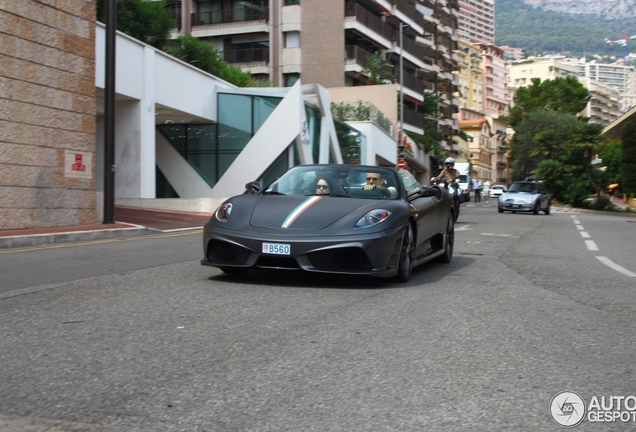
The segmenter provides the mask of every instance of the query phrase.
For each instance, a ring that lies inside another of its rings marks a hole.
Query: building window
[[[296,31],[290,31],[292,32],[288,32],[284,33],[284,40],[285,48],[295,48],[300,47],[300,32]]]
[[[284,3],[285,6],[294,5],[298,5],[300,4],[300,0],[285,0]]]
[[[284,74],[284,86],[286,87],[290,87],[294,85],[300,78],[300,74],[296,73],[291,73],[293,74]]]

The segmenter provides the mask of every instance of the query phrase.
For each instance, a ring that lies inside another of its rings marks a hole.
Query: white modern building
[[[193,210],[211,211],[219,199],[243,192],[245,183],[256,180],[266,183],[294,164],[343,163],[343,147],[358,146],[357,151],[346,150],[357,159],[344,162],[392,166],[397,162],[396,144],[393,138],[373,122],[358,122],[352,125],[336,121],[331,116],[329,91],[317,84],[302,85],[300,80],[290,88],[238,88],[123,34],[117,33],[116,67],[115,202],[119,204],[151,205],[147,201],[162,198],[185,198],[195,201],[199,207]],[[96,183],[99,203],[103,192],[104,116],[105,27],[98,23],[96,31],[96,64],[97,112]]]

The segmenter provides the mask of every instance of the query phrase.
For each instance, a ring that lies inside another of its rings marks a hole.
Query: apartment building
[[[494,44],[495,40],[495,0],[459,0],[460,12],[458,34],[460,38],[472,42],[479,42],[487,44]]]
[[[299,78],[305,83],[316,83],[326,88],[354,87],[372,84],[367,68],[369,57],[378,52],[387,63],[386,70],[392,70],[403,98],[400,124],[395,124],[394,136],[397,140],[399,128],[422,135],[426,127],[422,109],[426,91],[440,96],[440,110],[442,117],[435,126],[447,138],[441,143],[448,152],[457,151],[451,138],[457,128],[456,114],[458,102],[454,95],[458,83],[453,73],[456,69],[457,34],[459,7],[457,0],[421,0],[415,3],[408,0],[270,0],[235,1],[225,0],[166,0],[181,24],[173,35],[188,34],[206,41],[219,50],[225,60],[257,78],[275,86],[292,86]]]
[[[482,62],[483,96],[483,112],[488,116],[496,117],[508,115],[508,107],[511,101],[510,92],[508,86],[509,82],[508,63],[504,57],[504,50],[492,44],[477,43],[476,45],[481,49]]]
[[[463,39],[459,41],[458,60],[458,70],[460,110],[470,109],[479,112],[483,112],[483,80],[482,65],[483,61],[480,48]]]
[[[548,80],[552,80],[558,77],[575,76],[580,76],[581,72],[581,67],[578,62],[574,62],[563,56],[548,56],[544,57],[531,57],[523,61],[510,63],[508,66],[509,79],[510,99],[513,100],[516,90],[521,87],[532,85],[532,78],[538,78],[542,81]]]
[[[560,77],[576,76],[583,85],[589,90],[592,97],[586,108],[580,115],[590,117],[591,121],[607,125],[620,116],[629,106],[630,77],[632,72],[629,67],[618,65],[611,65],[591,63],[586,63],[584,59],[578,59],[561,56],[549,56],[545,57],[530,57],[528,60],[510,65],[509,69],[512,92],[521,86],[532,85],[532,78],[538,78],[542,81],[553,79]]]
[[[635,92],[630,85],[631,80],[634,75],[634,67],[614,64],[601,64],[594,62],[587,62],[582,65],[582,77],[614,88],[618,91],[619,95],[625,96],[621,101],[620,108],[622,112],[625,112],[634,104],[628,95]]]
[[[587,78],[579,78],[579,81],[590,91],[591,98],[581,115],[589,118],[591,122],[602,124],[604,126],[608,126],[622,115],[620,92],[615,88],[609,85],[603,84]]]
[[[540,78],[542,81],[559,77],[574,76],[580,76],[581,72],[581,65],[571,61],[567,58],[563,56],[547,56],[545,57],[531,57],[524,61],[511,63],[509,66],[509,72],[510,84],[512,88],[517,88],[533,84],[531,83],[532,78]]]

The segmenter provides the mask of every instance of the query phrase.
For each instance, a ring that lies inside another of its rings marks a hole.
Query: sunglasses
[[[329,186],[327,185],[320,185],[320,184],[316,186],[316,189],[321,189],[325,190],[329,189]]]
[[[376,181],[380,179],[379,177],[366,177],[366,180],[369,181]]]

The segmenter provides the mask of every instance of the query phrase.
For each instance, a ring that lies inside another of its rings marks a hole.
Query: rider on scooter
[[[460,174],[458,170],[454,169],[455,161],[452,157],[448,157],[445,161],[445,169],[435,178],[448,182],[453,188],[453,198],[456,208],[459,204],[458,185],[456,181],[459,178]]]

